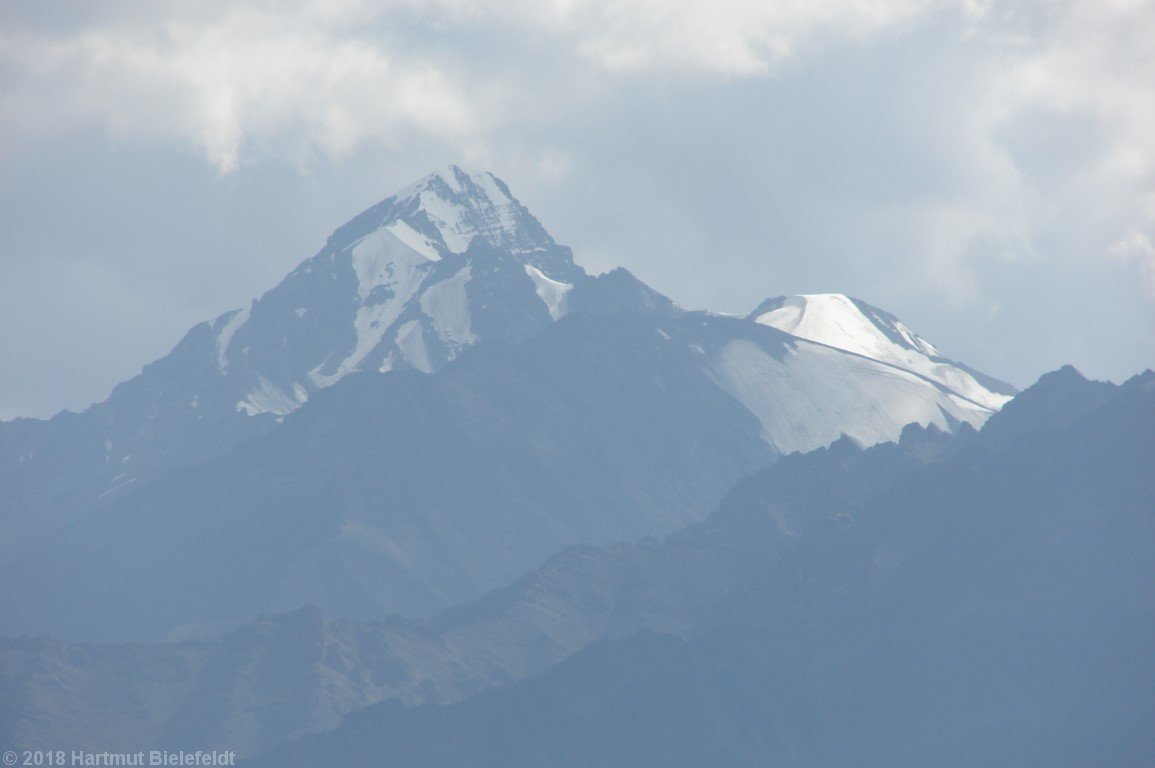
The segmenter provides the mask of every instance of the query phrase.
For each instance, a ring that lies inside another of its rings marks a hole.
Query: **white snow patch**
[[[397,331],[396,340],[397,345],[407,361],[416,369],[426,373],[431,373],[433,368],[426,348],[420,323],[414,319],[403,324]]]
[[[495,243],[503,240],[502,235],[516,232],[518,209],[516,203],[499,187],[491,174],[461,171],[484,193],[465,200],[465,204],[444,199],[429,183],[433,178],[440,177],[456,195],[465,191],[453,167],[435,173],[398,194],[397,201],[419,200],[419,205],[439,231],[447,248],[457,254],[464,253],[473,238],[478,236]]]
[[[426,189],[420,195],[421,205],[428,217],[440,232],[445,243],[449,250],[458,254],[465,253],[473,237],[480,233],[471,231],[463,226],[461,209],[456,205],[445,200],[432,189]]]
[[[960,411],[969,412],[973,412],[979,415],[983,422],[990,416],[990,410],[979,405],[973,401],[951,392],[946,395],[957,407]],[[976,426],[980,425],[969,419],[962,419],[973,424]]]
[[[574,285],[552,279],[535,266],[526,263],[524,269],[534,284],[536,293],[546,306],[552,318],[556,321],[568,313],[568,294],[572,289]]]
[[[319,387],[329,386],[358,368],[370,352],[381,343],[382,339],[399,317],[407,304],[418,292],[431,267],[432,261],[405,244],[386,228],[377,230],[356,243],[350,250],[351,263],[358,280],[358,296],[360,303],[353,319],[356,341],[352,353],[343,360],[333,374],[322,374],[319,366],[309,372],[310,379]],[[384,300],[368,302],[375,289],[382,286],[393,294]]]
[[[404,244],[428,259],[433,261],[440,260],[441,256],[436,247],[425,235],[419,232],[408,223],[399,219],[383,228],[388,231]]]
[[[247,321],[250,311],[249,307],[231,311],[225,324],[217,334],[217,347],[218,369],[222,374],[226,371],[228,360],[228,350],[232,340],[236,333]]]
[[[456,166],[448,165],[436,170],[435,175],[441,178],[454,192],[458,194],[462,193],[464,189],[457,177],[458,170]]]
[[[364,301],[377,286],[385,285],[399,295],[398,287],[415,289],[431,260],[403,242],[388,228],[381,228],[362,239],[349,249],[352,265],[357,277],[360,300]],[[412,289],[405,292],[411,295]]]
[[[258,383],[245,398],[236,404],[236,410],[243,412],[250,416],[262,413],[273,413],[277,415],[282,415],[292,412],[308,397],[298,398],[287,394],[274,384],[268,381],[265,377],[258,374]],[[304,390],[295,383],[294,388],[294,395],[304,394]]]
[[[889,337],[847,297],[841,294],[809,294],[789,297],[782,306],[758,316],[755,322],[778,329],[795,336],[857,354],[911,371],[940,383],[981,407],[996,410],[1012,398],[988,390],[966,371],[948,363],[931,359],[939,355],[937,348],[898,321],[888,324],[905,342],[903,346]]]
[[[901,349],[876,326],[847,296],[840,294],[814,294],[789,297],[782,307],[763,314],[756,319],[758,323],[777,328],[793,335],[822,343],[876,359],[887,359]],[[924,354],[936,354],[934,347],[918,338],[901,324],[896,324],[902,328],[900,334],[916,351]]]
[[[470,175],[471,179],[482,188],[488,200],[500,209],[506,211],[513,202],[511,198],[500,188],[491,173],[485,172],[478,172]]]
[[[471,278],[471,265],[466,265],[452,276],[425,289],[420,298],[420,305],[423,312],[432,319],[435,330],[441,340],[450,344],[465,345],[475,343],[476,337],[471,330],[469,305],[466,286]]]
[[[832,443],[844,434],[865,446],[896,440],[907,423],[933,424],[946,431],[950,426],[944,414],[979,427],[992,412],[940,392],[934,385],[909,372],[876,361],[849,355],[823,345],[800,342],[779,360],[752,341],[742,339],[728,342],[712,360],[712,374],[718,384],[747,408],[761,422],[763,439],[781,453],[812,450]]]

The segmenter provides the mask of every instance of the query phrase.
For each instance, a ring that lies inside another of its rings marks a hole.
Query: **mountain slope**
[[[839,294],[810,294],[772,298],[762,303],[748,318],[754,321],[803,338],[857,354],[910,371],[948,388],[955,394],[984,408],[998,411],[1017,391],[1010,385],[974,371],[964,365],[943,357],[935,346],[912,331],[896,317],[865,302]]]
[[[910,373],[738,319],[684,313],[591,315],[575,312],[521,345],[482,344],[431,376],[416,372],[360,373],[319,392],[273,433],[240,446],[233,454],[105,493],[84,517],[61,530],[28,531],[0,543],[0,576],[20,579],[22,588],[0,596],[3,631],[49,633],[66,639],[133,640],[194,636],[222,630],[260,614],[315,604],[332,616],[365,620],[396,612],[423,616],[480,595],[517,577],[563,547],[580,543],[602,544],[667,533],[706,514],[734,481],[781,455],[828,445],[844,434],[865,445],[890,439],[912,421],[950,431],[963,422],[983,422],[989,413]]]
[[[564,546],[585,541],[602,543],[665,532],[706,513],[734,480],[772,460],[772,452],[759,438],[757,421],[699,371],[694,353],[667,344],[643,316],[571,317],[522,346],[489,345],[431,376],[412,371],[351,376],[318,394],[273,433],[244,445],[229,456],[125,488],[104,498],[93,514],[59,535],[3,543],[0,574],[21,580],[22,588],[0,596],[6,632],[47,632],[64,638],[141,639],[217,630],[264,613],[315,603],[331,615],[366,619],[398,611],[423,616],[509,581]]]
[[[961,453],[978,449],[976,434],[967,430],[956,436],[912,427],[904,430],[900,444],[885,444],[863,451],[847,439],[815,452],[790,456],[738,484],[710,517],[657,542],[601,548],[584,546],[567,549],[509,586],[424,622],[394,620],[382,623],[322,622],[319,610],[309,610],[245,625],[220,641],[88,648],[22,639],[0,645],[0,674],[19,698],[10,719],[0,719],[0,742],[33,748],[66,742],[115,751],[141,747],[234,749],[252,756],[310,731],[332,727],[349,711],[388,698],[411,704],[452,702],[547,669],[598,639],[625,638],[644,628],[693,638],[718,623],[718,605],[830,521],[858,518],[869,501],[931,462],[956,462]],[[1035,423],[1035,411],[1059,409],[1073,424],[1120,394],[1115,385],[1087,381],[1070,369],[1048,375],[1023,395],[1031,409],[1010,409],[989,422],[981,438],[982,451],[1003,450],[1006,434],[1031,435],[1050,425]],[[244,702],[263,701],[261,690],[294,690],[278,709],[251,711]],[[123,699],[152,702],[146,713],[119,704]]]
[[[1139,768],[1155,759],[1150,723],[1155,699],[1155,661],[1149,640],[1155,628],[1150,576],[1155,570],[1155,374],[1148,373],[1119,388],[1107,402],[1058,429],[1024,432],[1005,449],[979,442],[905,475],[847,509],[835,507],[719,604],[698,635],[685,640],[643,632],[625,639],[598,643],[544,674],[448,707],[382,704],[352,715],[333,733],[307,737],[258,761],[255,765],[368,765],[388,754],[392,765],[490,766],[895,765],[1109,765]],[[798,511],[787,501],[761,513]]]
[[[310,732],[335,727],[348,712],[389,698],[409,704],[453,702],[545,670],[598,639],[627,636],[643,628],[689,635],[697,631],[723,596],[756,573],[831,510],[848,508],[868,489],[883,488],[955,443],[939,430],[905,430],[901,447],[888,443],[863,452],[847,439],[819,452],[789,456],[738,486],[708,520],[687,527],[660,544],[651,538],[635,545],[570,547],[507,587],[423,622],[393,620],[363,624],[322,620],[320,610],[309,609],[246,624],[217,641],[103,646],[70,646],[43,639],[0,642],[0,675],[14,698],[7,717],[0,717],[0,744],[36,749],[66,742],[94,750],[215,748],[254,756]],[[277,708],[259,706],[272,690],[291,691]],[[125,702],[150,701],[146,710]]]
[[[336,231],[321,251],[291,272],[280,285],[248,309],[225,315],[213,322],[222,370],[241,396],[235,407],[250,413],[272,412],[281,415],[296,408],[313,392],[355,371],[412,368],[428,372],[438,369],[469,345],[490,340],[518,341],[529,337],[566,312],[566,295],[585,274],[496,177],[451,166],[430,175],[366,211]]]
[[[295,409],[314,392],[357,370],[438,369],[469,345],[490,340],[516,341],[528,338],[566,312],[567,294],[584,273],[498,179],[452,166],[432,174],[354,218],[331,236],[324,247],[249,307],[231,311],[191,329],[171,353],[114,389],[109,399],[80,414],[63,413],[48,422],[24,419],[0,425],[0,481],[8,492],[0,503],[0,517],[55,498],[73,506],[140,476],[224,453],[243,440],[269,431],[277,417]]]

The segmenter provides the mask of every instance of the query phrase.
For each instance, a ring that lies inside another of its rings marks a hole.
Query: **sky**
[[[1022,387],[1067,362],[1093,377],[1120,381],[1155,363],[1155,2],[1136,0],[821,0],[509,0],[473,4],[459,0],[117,0],[81,4],[59,0],[6,0],[0,7],[0,418],[47,417],[62,409],[81,410],[170,350],[191,326],[261,296],[354,214],[447,162],[496,173],[589,272],[624,266],[685,307],[745,314],[769,295],[844,292],[891,311],[949,356]]]

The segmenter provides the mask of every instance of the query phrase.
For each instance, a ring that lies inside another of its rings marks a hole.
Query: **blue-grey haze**
[[[1147,726],[1151,715],[1152,544],[1155,378],[1150,372],[1119,386],[1085,380],[1069,367],[1046,376],[989,421],[980,434],[907,428],[898,443],[862,450],[847,439],[810,454],[790,456],[738,484],[713,514],[660,542],[569,548],[509,586],[424,622],[398,619],[361,623],[327,620],[314,607],[248,623],[220,639],[178,644],[68,645],[40,637],[0,641],[0,668],[15,693],[0,720],[0,742],[50,743],[68,740],[97,749],[229,747],[251,756],[282,745],[263,765],[378,764],[384,754],[396,765],[668,765],[958,764],[1052,765],[1063,760],[1129,766],[1147,764],[1155,747]],[[393,700],[352,714],[331,734],[285,742],[338,723],[342,714],[382,699]]]
[[[781,464],[735,490],[719,513],[666,546],[684,578],[693,566],[680,547],[696,537],[698,548],[721,550],[728,565],[741,560],[744,546],[762,547],[762,560],[683,637],[644,631],[595,643],[542,674],[449,706],[408,708],[389,701],[353,714],[331,733],[296,740],[253,764],[275,766],[394,764],[456,766],[701,766],[936,765],[941,766],[1095,764],[1141,767],[1155,757],[1155,739],[1149,730],[1155,681],[1148,638],[1155,629],[1155,607],[1150,600],[1155,482],[1148,471],[1155,457],[1155,375],[1148,371],[1115,390],[1084,380],[1069,368],[1048,375],[991,420],[978,437],[946,449],[914,431],[907,446],[885,445],[862,454],[844,445],[802,456],[786,480]],[[707,592],[690,578],[674,589],[692,598]]]

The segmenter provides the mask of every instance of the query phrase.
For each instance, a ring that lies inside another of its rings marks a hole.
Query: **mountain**
[[[763,322],[685,311],[623,270],[587,276],[497,178],[450,166],[382,201],[336,231],[323,248],[252,305],[195,326],[173,351],[82,414],[0,423],[0,578],[22,586],[0,594],[0,633],[50,633],[66,640],[149,640],[213,635],[261,615],[312,603],[338,618],[370,619],[392,612],[426,616],[512,580],[565,546],[660,536],[706,514],[735,480],[792,452],[813,450],[847,437],[864,446],[892,440],[911,422],[949,432],[985,422],[1004,400],[939,358],[870,356],[785,332]],[[836,310],[817,306],[808,316]]]
[[[998,415],[1005,428],[945,451],[929,464],[900,471],[844,503],[807,494],[766,498],[754,481],[731,513],[708,521],[719,535],[737,520],[763,520],[767,530],[778,529],[778,550],[721,596],[693,631],[677,636],[646,631],[598,642],[542,674],[446,706],[407,707],[391,701],[350,714],[336,730],[303,738],[252,763],[257,766],[372,765],[384,754],[396,766],[680,766],[1107,765],[1137,768],[1155,760],[1155,740],[1149,726],[1155,711],[1155,608],[1150,585],[1155,559],[1155,374],[1148,372],[1117,388],[1097,407],[1095,385],[1063,372],[1058,402],[1036,392],[1035,403],[1060,410],[1078,389],[1087,408],[1062,425],[1032,431],[1030,409]],[[819,490],[841,483],[837,465],[817,460],[806,483]],[[1020,435],[1006,444],[998,433]]]
[[[250,415],[270,412],[280,416],[297,408],[312,393],[356,371],[437,370],[471,344],[494,340],[521,341],[568,312],[568,294],[585,273],[573,263],[569,249],[557,245],[531,214],[510,193],[504,183],[487,173],[469,173],[450,165],[367,210],[336,231],[317,255],[303,263],[251,308],[223,315],[211,323],[221,371],[237,399],[234,407]]]
[[[96,640],[137,640],[212,634],[258,615],[314,603],[331,615],[368,620],[396,612],[422,616],[479,595],[520,575],[562,547],[581,542],[605,544],[671,530],[708,512],[733,481],[773,460],[754,418],[701,372],[696,353],[659,336],[652,319],[639,315],[609,317],[572,317],[522,345],[489,345],[432,375],[411,371],[357,374],[318,393],[274,432],[243,444],[226,456],[135,484],[104,497],[94,513],[55,534],[18,547],[3,543],[0,577],[20,578],[21,589],[0,594],[0,611],[7,628]]]
[[[557,245],[501,181],[486,173],[469,173],[455,166],[435,172],[364,212],[334,232],[324,247],[249,307],[233,310],[192,328],[169,355],[145,367],[139,376],[116,387],[109,398],[81,414],[63,413],[49,421],[23,419],[0,425],[0,480],[8,492],[0,503],[0,515],[57,498],[73,505],[157,471],[226,453],[245,439],[269,431],[279,417],[297,408],[313,393],[358,370],[438,369],[469,345],[490,340],[519,341],[530,337],[567,311],[574,282],[585,277],[567,249]]]
[[[1052,426],[1035,420],[1037,410],[1062,412],[1067,426],[1087,418],[1110,401],[1133,397],[1140,380],[1121,388],[1101,382],[1088,382],[1070,368],[1048,375],[1021,395],[1028,409],[1008,409],[987,423],[980,438],[966,428],[953,437],[935,429],[906,428],[898,444],[881,444],[865,451],[847,438],[819,451],[789,456],[735,485],[715,513],[659,542],[651,539],[632,545],[570,547],[506,587],[423,622],[395,619],[384,622],[323,621],[318,609],[303,610],[245,625],[218,640],[147,645],[69,646],[41,638],[0,642],[0,675],[12,697],[7,717],[0,718],[0,743],[31,748],[66,743],[116,751],[138,748],[230,748],[252,756],[307,733],[335,727],[347,713],[385,699],[415,704],[454,702],[548,669],[597,640],[624,640],[645,629],[694,638],[717,627],[719,614],[735,613],[732,595],[833,520],[840,535],[878,496],[933,464],[955,464],[981,450],[998,465],[1008,432],[1036,440]],[[1138,470],[1150,452],[1140,445],[1130,464]],[[1141,406],[1132,422],[1142,431]]]
[[[0,595],[6,631],[47,633],[66,639],[122,641],[212,635],[255,616],[313,603],[330,615],[363,620],[398,612],[421,617],[478,596],[515,578],[565,546],[580,543],[604,544],[667,533],[706,514],[736,480],[772,462],[777,455],[820,447],[845,435],[863,444],[878,443],[915,421],[949,429],[988,412],[956,403],[936,387],[903,371],[737,319],[684,313],[670,316],[633,313],[604,316],[574,313],[521,345],[481,345],[438,372],[359,373],[317,393],[273,432],[238,446],[231,454],[106,492],[90,513],[61,530],[12,538],[0,545],[0,576],[19,580],[23,587]]]
[[[366,210],[335,231],[320,250],[249,307],[233,310],[193,327],[169,355],[153,363],[82,414],[63,413],[48,421],[25,419],[0,424],[0,483],[7,491],[0,503],[0,522],[20,510],[54,502],[75,507],[156,472],[222,455],[244,440],[267,432],[316,392],[357,371],[438,370],[473,344],[525,341],[570,312],[605,314],[634,311],[671,315],[682,311],[623,270],[590,278],[496,176],[449,165]],[[1013,389],[944,359],[889,314],[844,297],[789,297],[766,301],[750,318],[803,338],[864,355],[911,372],[936,387],[943,413],[915,413],[920,423],[980,422],[1007,400]],[[775,377],[762,363],[732,349],[718,378],[729,391],[758,413],[757,394],[744,391]],[[860,431],[866,443],[895,438],[905,413],[877,429]],[[779,450],[815,447],[811,440]],[[826,428],[819,440],[837,439]]]
[[[0,642],[0,674],[16,701],[0,721],[0,743],[32,748],[65,743],[115,751],[140,747],[233,749],[251,757],[311,732],[336,727],[345,714],[386,699],[411,705],[451,703],[549,669],[597,640],[628,638],[642,629],[692,637],[709,627],[721,601],[829,519],[853,515],[865,502],[930,463],[947,461],[976,446],[977,434],[965,428],[957,435],[909,426],[897,444],[886,443],[864,450],[847,438],[811,453],[790,455],[738,483],[706,520],[688,525],[660,542],[651,538],[632,544],[569,547],[502,589],[423,621],[392,619],[382,622],[323,621],[320,610],[307,609],[246,624],[219,639],[180,643],[75,646],[38,638]],[[1022,395],[1029,401],[1060,408],[1074,421],[1116,396],[1118,387],[1073,376],[1062,397],[1054,394],[1052,373]],[[995,417],[983,431],[984,446],[1011,427],[1025,434],[1038,431],[1031,418],[1010,410],[1011,418]],[[267,691],[294,692],[277,696],[278,707],[252,707],[268,698]],[[1095,395],[1076,406],[1072,392]],[[123,703],[148,701],[147,709]]]
[[[840,294],[810,294],[767,299],[748,317],[755,322],[782,330],[787,333],[901,368],[944,386],[957,396],[987,409],[998,410],[1016,394],[1015,387],[974,371],[965,365],[943,357],[935,346],[912,331],[896,317],[863,301]]]
[[[144,367],[140,375],[117,386],[108,399],[80,413],[63,412],[50,420],[20,419],[0,425],[0,538],[19,551],[29,551],[41,538],[63,532],[112,495],[170,471],[225,455],[245,441],[268,433],[312,394],[357,371],[437,370],[471,344],[493,341],[519,342],[531,337],[574,308],[593,315],[637,310],[661,315],[675,311],[673,304],[622,270],[591,278],[573,263],[569,250],[556,244],[499,179],[451,166],[434,173],[367,210],[336,231],[324,247],[248,308],[233,310],[192,328],[167,356]]]
[[[851,505],[863,494],[884,487],[956,445],[956,439],[935,429],[904,429],[901,444],[883,444],[864,452],[845,438],[827,449],[789,456],[738,485],[710,518],[677,532],[661,543],[653,539],[607,547],[571,546],[504,588],[423,622],[395,618],[382,622],[323,621],[320,610],[309,608],[245,624],[219,639],[177,643],[86,646],[68,645],[42,638],[0,641],[0,673],[14,701],[0,721],[0,743],[38,749],[65,742],[96,750],[218,748],[255,756],[308,733],[336,727],[345,714],[386,699],[411,704],[450,703],[548,669],[594,641],[631,636],[641,628],[690,635],[709,617],[721,598],[754,574],[824,515]],[[764,514],[768,505],[791,507],[789,516]]]

